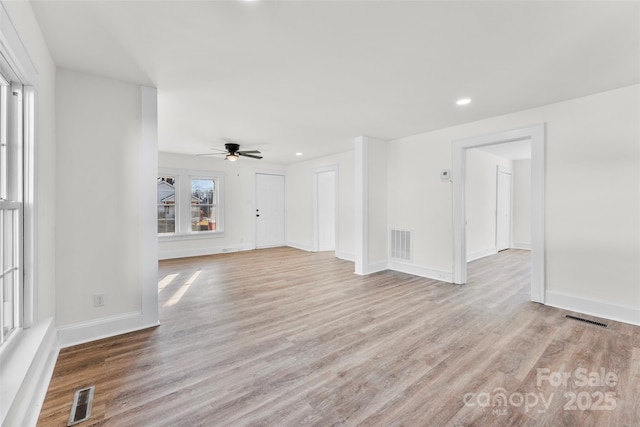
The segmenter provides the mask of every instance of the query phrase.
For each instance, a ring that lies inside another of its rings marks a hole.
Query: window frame
[[[158,168],[158,178],[165,176],[171,176],[176,180],[174,185],[176,202],[175,205],[175,233],[157,233],[159,241],[195,240],[200,239],[220,238],[224,237],[225,229],[225,225],[224,214],[225,210],[224,203],[225,199],[224,195],[225,189],[225,173],[221,171],[207,171],[187,169],[165,168]],[[193,231],[191,227],[191,181],[194,179],[212,179],[214,182],[214,206],[216,210],[216,230]]]
[[[4,265],[4,238],[0,254],[3,258],[0,263],[2,286],[0,286],[0,303],[3,307],[0,311],[0,353],[4,352],[9,344],[23,329],[32,325],[34,321],[34,308],[35,300],[33,290],[34,282],[33,229],[33,208],[34,204],[33,173],[33,141],[34,92],[32,87],[23,83],[24,79],[13,70],[5,57],[0,55],[0,82],[6,89],[0,99],[2,103],[0,138],[4,145],[1,156],[0,179],[3,183],[0,192],[0,207],[2,214],[13,211],[12,230],[5,229],[4,221],[0,221],[1,233],[12,232],[11,267]],[[4,295],[7,288],[12,288],[10,305],[11,329],[4,331],[6,318]],[[8,285],[4,281],[6,277],[12,277],[12,283]]]

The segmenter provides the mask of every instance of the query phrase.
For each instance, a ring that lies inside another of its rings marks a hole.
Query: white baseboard
[[[296,249],[297,249],[309,252],[313,252],[311,245],[303,244],[290,241],[286,241],[286,246]]]
[[[630,324],[640,326],[640,310],[636,308],[632,307],[610,304],[599,301],[588,299],[553,291],[547,291],[545,295],[545,304],[554,307],[612,320]]]
[[[512,247],[514,249],[531,250],[531,243],[529,242],[513,242]]]
[[[335,254],[336,258],[337,258],[348,261],[355,262],[355,254],[351,253],[344,252],[336,250]]]
[[[383,271],[388,270],[388,262],[386,261],[379,261],[377,262],[368,264],[365,268],[365,274],[371,274]]]
[[[344,260],[355,262],[355,254],[351,253],[343,252],[336,248],[335,253],[335,257]],[[310,245],[303,244],[289,241],[287,241],[286,246],[305,251],[310,252],[314,252]]]
[[[179,250],[162,250],[162,243],[159,249],[159,260],[173,259],[190,257],[211,255],[223,253],[253,250],[254,248],[248,245],[232,246],[226,246],[203,248],[194,248]]]
[[[453,283],[452,272],[443,271],[399,262],[395,261],[391,261],[389,264],[389,269],[391,270],[426,278],[433,279],[445,282]]]
[[[159,323],[149,324],[145,323],[141,312],[133,312],[94,320],[65,326],[58,328],[58,342],[60,347],[63,348],[85,343],[122,334],[158,326]]]
[[[472,252],[474,253],[468,253],[466,259],[467,262],[473,261],[478,259],[497,254],[497,251],[495,247],[491,247],[493,248],[488,248],[483,250]]]
[[[0,371],[3,385],[0,389],[0,424],[8,426],[18,425],[29,427],[36,425],[54,369],[58,353],[58,347],[56,341],[56,333],[53,318],[49,318],[39,322],[30,328],[20,331],[20,336],[16,336],[16,341],[10,344],[14,347],[3,349],[2,360]]]

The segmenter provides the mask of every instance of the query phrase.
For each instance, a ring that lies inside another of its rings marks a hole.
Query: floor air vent
[[[411,231],[403,230],[391,229],[391,237],[390,248],[391,258],[393,259],[405,261],[411,261]]]
[[[85,421],[90,418],[95,386],[76,390],[74,397],[74,400],[67,426],[72,426]]]
[[[566,318],[570,318],[571,319],[580,321],[594,325],[602,327],[607,328],[608,325],[604,323],[599,322],[578,317],[570,315],[565,315]]]

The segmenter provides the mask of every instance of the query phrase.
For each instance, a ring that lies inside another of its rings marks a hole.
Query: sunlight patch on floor
[[[162,292],[162,290],[170,284],[178,275],[177,273],[175,274],[170,274],[164,277],[158,284],[158,293]]]
[[[202,270],[198,270],[181,286],[163,306],[163,307],[167,307],[172,306],[179,302],[189,288],[195,281],[199,276]]]

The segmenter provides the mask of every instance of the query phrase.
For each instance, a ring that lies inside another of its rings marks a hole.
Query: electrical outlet
[[[95,294],[94,297],[94,306],[96,307],[100,307],[104,306],[105,303],[104,296],[103,294]]]

